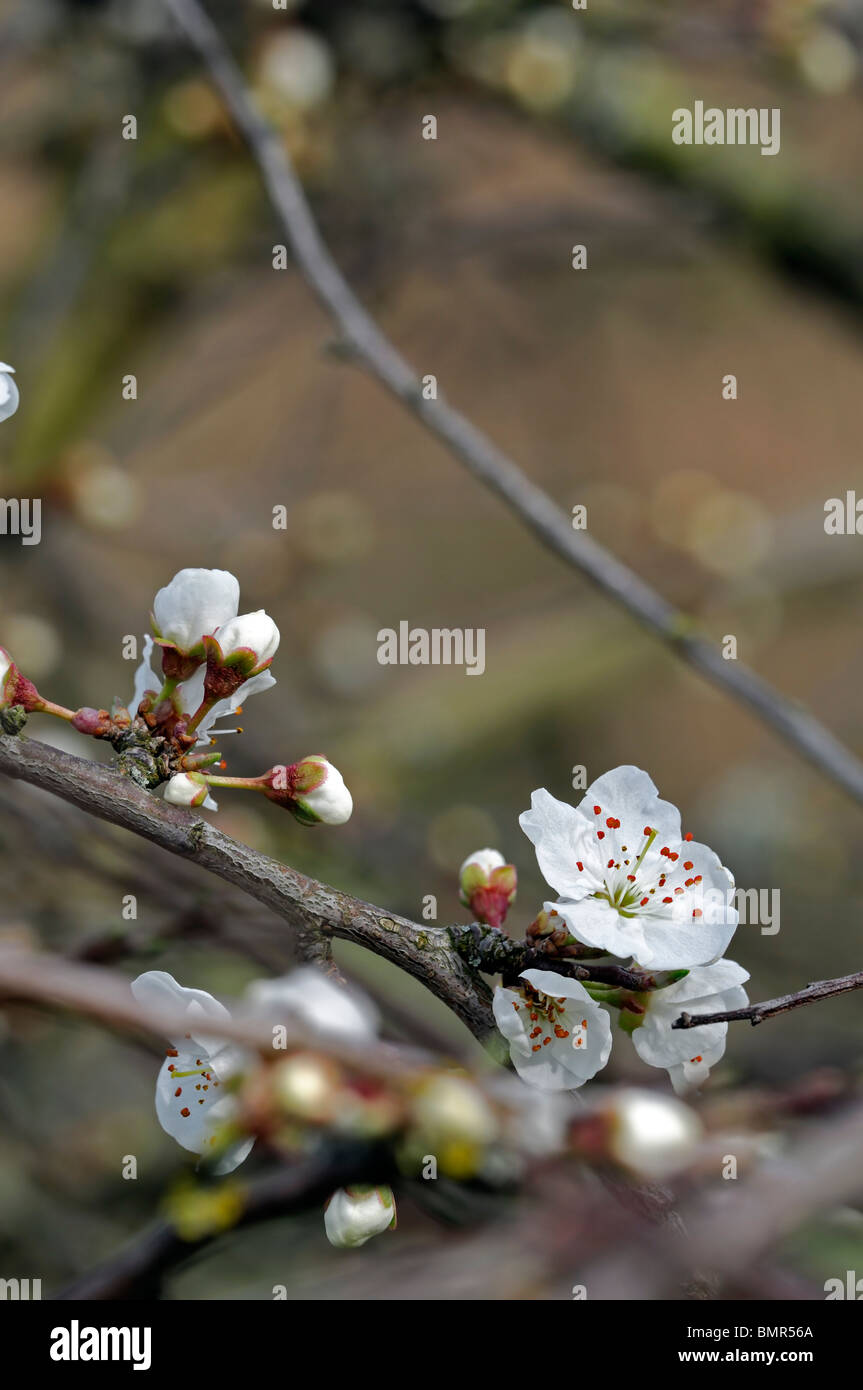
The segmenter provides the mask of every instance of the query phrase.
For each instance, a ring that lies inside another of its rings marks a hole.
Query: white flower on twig
[[[499,986],[494,993],[493,1010],[498,1027],[509,1043],[512,1062],[521,1077],[541,1089],[551,1091],[577,1088],[594,1076],[607,1063],[611,1048],[611,1027],[608,1014],[593,1000],[579,982],[556,972],[532,969],[522,972],[520,977],[526,984],[520,989]]]
[[[218,1157],[213,1170],[220,1174],[231,1172],[244,1161],[254,1144],[254,1138],[242,1138],[220,1152],[220,1130],[231,1117],[231,1099],[225,1095],[225,1084],[243,1066],[242,1050],[207,1032],[207,1020],[224,1020],[230,1018],[229,1011],[206,991],[181,987],[167,971],[150,971],[138,976],[130,985],[136,999],[144,1008],[184,1010],[188,1026],[181,1037],[173,1038],[159,1073],[156,1086],[156,1113],[162,1128],[185,1149],[203,1156],[212,1153]]]
[[[684,978],[669,986],[646,994],[640,998],[646,1009],[644,1021],[632,1031],[633,1043],[640,1057],[650,1065],[667,1069],[676,1092],[684,1093],[701,1085],[707,1079],[710,1069],[724,1055],[728,1025],[726,1021],[687,1029],[672,1029],[671,1024],[685,1011],[692,1014],[725,1012],[747,1006],[748,996],[742,984],[749,978],[749,973],[734,961],[723,959],[710,964],[692,968]]]
[[[533,792],[531,809],[520,816],[520,824],[536,848],[539,866],[547,882],[561,895],[557,902],[546,904],[546,910],[557,912],[578,941],[621,957],[633,956],[645,969],[672,969],[699,965],[723,955],[737,925],[738,914],[732,903],[734,879],[711,849],[682,835],[679,810],[661,799],[647,773],[628,765],[608,772],[591,785],[577,809],[554,798],[544,789]]]

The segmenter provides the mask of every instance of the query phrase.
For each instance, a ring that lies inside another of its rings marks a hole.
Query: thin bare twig
[[[371,950],[415,976],[442,1001],[482,1040],[494,1031],[487,987],[456,953],[447,928],[425,928],[308,877],[294,869],[228,837],[191,812],[174,807],[143,790],[116,771],[25,738],[0,736],[0,771],[39,787],[103,820],[128,829],[180,857],[192,860],[274,910],[306,942],[313,933],[348,940]]]
[[[340,329],[345,356],[363,366],[480,480],[492,491],[554,552],[585,575],[702,675],[747,707],[828,777],[863,805],[863,763],[815,718],[740,662],[726,662],[718,648],[697,633],[693,619],[672,605],[584,531],[574,531],[569,517],[492,441],[444,399],[424,400],[421,379],[378,327],[347,284],[321,236],[282,139],[262,117],[227,46],[197,0],[163,0],[200,56],[249,147],[303,276]]]
[[[684,1012],[672,1025],[672,1029],[685,1029],[722,1022],[749,1021],[754,1026],[765,1020],[803,1006],[863,988],[863,971],[832,979],[811,983],[798,992],[784,995],[777,998],[730,1011],[694,1015]]]

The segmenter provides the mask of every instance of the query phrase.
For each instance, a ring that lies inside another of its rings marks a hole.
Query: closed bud
[[[23,676],[6,650],[0,647],[0,709],[20,704],[28,713],[38,710],[44,705],[44,701],[33,683]]]
[[[340,1069],[332,1059],[312,1053],[296,1053],[279,1062],[272,1072],[274,1096],[279,1109],[289,1116],[312,1123],[326,1124],[334,1120],[342,1093],[341,1086],[342,1078]]]
[[[239,598],[239,583],[233,575],[226,571],[188,568],[178,572],[167,586],[159,590],[155,598],[153,612],[153,629],[165,652],[169,646],[178,654],[196,656],[192,670],[204,659],[203,639],[236,616]]]
[[[81,707],[75,714],[71,722],[73,727],[81,733],[98,738],[104,737],[112,731],[112,721],[111,716],[107,710],[88,707]]]
[[[641,1179],[660,1180],[670,1177],[687,1167],[695,1156],[703,1135],[701,1119],[686,1103],[672,1096],[641,1088],[625,1087],[600,1100],[593,1115],[576,1124],[573,1138],[578,1148],[580,1138],[590,1136],[589,1147],[595,1150],[598,1146],[605,1155],[633,1175]],[[584,1136],[579,1135],[579,1127],[584,1124]]]
[[[352,797],[339,771],[322,755],[311,755],[292,765],[277,765],[264,774],[264,790],[268,798],[290,810],[299,822],[306,825],[324,824],[333,825],[343,824],[350,818],[353,808]]]
[[[396,1225],[396,1208],[392,1190],[386,1186],[357,1186],[337,1190],[330,1199],[327,1205],[324,1218],[326,1235],[331,1244],[339,1248],[355,1248],[364,1244],[371,1238]]]
[[[223,698],[229,697],[244,681],[268,668],[279,646],[280,634],[277,626],[263,609],[252,613],[234,617],[205,639],[207,666],[205,689],[208,695]]]
[[[506,863],[502,855],[494,849],[485,849],[476,852],[465,860],[460,871],[460,901],[471,910],[476,920],[494,928],[502,927],[510,906],[516,897],[517,883],[517,873],[514,866]]]
[[[171,804],[188,807],[196,807],[202,805],[208,796],[209,786],[205,778],[200,773],[176,773],[165,786],[164,799]]]

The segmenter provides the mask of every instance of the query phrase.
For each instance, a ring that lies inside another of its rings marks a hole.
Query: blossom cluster
[[[634,766],[622,766],[594,781],[576,808],[540,789],[519,822],[534,846],[542,875],[558,897],[546,902],[527,935],[543,962],[495,989],[493,1008],[499,1029],[508,1042],[513,1065],[525,1080],[545,1091],[576,1089],[595,1076],[608,1062],[612,1045],[612,1011],[644,1062],[667,1070],[675,1090],[684,1092],[702,1084],[725,1051],[727,1025],[723,1022],[674,1031],[672,1024],[684,1010],[695,1014],[729,1011],[746,1005],[746,970],[723,956],[738,923],[733,878],[712,850],[682,832],[679,810],[660,798],[649,775]],[[515,895],[515,871],[496,850],[482,850],[465,861],[461,873],[461,896],[479,921],[499,928]],[[576,979],[558,970],[543,968],[546,959],[595,961],[602,956],[625,962],[632,971],[650,972],[644,989],[630,989],[615,983]]]
[[[227,787],[257,792],[289,810],[301,824],[343,824],[352,815],[353,801],[340,773],[323,755],[315,754],[291,764],[277,764],[256,777],[227,777],[217,739],[240,730],[225,728],[220,721],[240,714],[245,701],[277,684],[270,668],[281,642],[277,625],[264,610],[239,613],[240,586],[228,571],[185,568],[155,595],[151,618],[152,632],[146,634],[129,707],[117,704],[110,710],[88,706],[73,711],[46,699],[18,669],[10,654],[0,647],[0,719],[6,732],[15,732],[26,715],[41,712],[65,719],[80,733],[110,741],[120,755],[121,770],[145,787],[164,785],[164,799],[178,806],[216,808],[212,788]]]
[[[597,1088],[594,1107],[575,1106],[571,1096],[543,1094],[502,1071],[479,1080],[463,1071],[415,1056],[392,1068],[380,1065],[379,1016],[375,1005],[360,991],[336,983],[316,968],[305,965],[280,978],[252,982],[238,1006],[233,1022],[253,1026],[259,1047],[243,1047],[224,1040],[221,1027],[232,1018],[225,1006],[204,990],[183,987],[165,971],[147,971],[132,982],[131,991],[146,1013],[173,1014],[180,1021],[157,1076],[155,1106],[161,1127],[186,1150],[201,1157],[211,1175],[227,1175],[247,1159],[258,1139],[289,1160],[314,1151],[321,1133],[390,1148],[390,1166],[409,1179],[422,1175],[509,1183],[533,1160],[569,1152],[612,1164],[639,1178],[665,1178],[692,1162],[704,1138],[701,1121],[680,1101],[634,1088]],[[324,1206],[324,1231],[330,1243],[343,1249],[354,1248],[397,1224],[393,1188],[380,1182],[349,1185],[334,1192]],[[189,1211],[177,1213],[179,1220],[197,1219],[193,1188]],[[377,1055],[378,1066],[367,1064],[368,1055]]]

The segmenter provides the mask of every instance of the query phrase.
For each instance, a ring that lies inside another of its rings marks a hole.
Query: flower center
[[[635,917],[646,908],[671,907],[690,890],[700,895],[702,875],[698,874],[681,881],[681,873],[676,866],[681,854],[667,846],[660,846],[658,860],[655,853],[645,862],[658,836],[658,830],[648,824],[644,827],[640,842],[632,847],[622,842],[616,833],[621,825],[619,818],[604,813],[602,807],[593,805],[595,851],[586,867],[582,860],[576,861],[578,870],[594,880],[596,886],[590,896],[605,901],[623,917]],[[690,859],[682,864],[683,871],[693,870],[694,864]],[[694,920],[704,915],[700,908],[694,908],[691,914]]]
[[[514,1007],[518,1013],[524,1008],[528,1011],[528,1019],[525,1023],[528,1038],[531,1043],[531,1049],[535,1053],[552,1044],[554,1038],[560,1041],[571,1039],[572,1048],[581,1049],[586,1045],[588,1023],[586,1017],[575,1024],[567,1015],[567,999],[549,996],[536,991],[526,983],[520,991],[523,1006],[514,1001]]]

